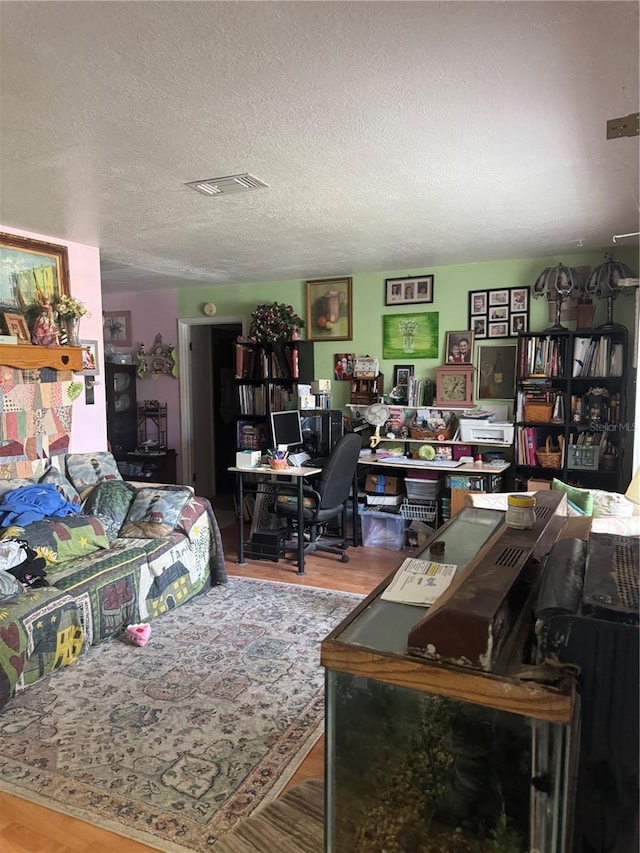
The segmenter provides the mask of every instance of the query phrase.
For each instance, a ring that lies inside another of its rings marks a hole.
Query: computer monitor
[[[285,411],[271,412],[271,428],[274,447],[279,450],[287,450],[292,447],[302,446],[303,442],[300,414],[298,410],[289,410]]]

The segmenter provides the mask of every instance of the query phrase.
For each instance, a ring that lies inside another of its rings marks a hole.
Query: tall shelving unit
[[[516,485],[526,486],[527,479],[550,480],[554,477],[578,486],[616,490],[620,488],[623,455],[622,436],[625,416],[624,395],[627,353],[627,330],[623,327],[604,327],[588,332],[553,331],[521,334],[518,341],[518,351],[515,407],[516,417],[515,445]],[[552,455],[544,454],[547,447],[552,450]]]
[[[239,413],[236,417],[236,446],[237,450],[250,449],[264,450],[270,445],[269,424],[270,412],[297,407],[297,387],[300,382],[309,383],[313,380],[314,369],[313,356],[313,342],[294,341],[284,343],[266,344],[236,343],[235,348],[236,361],[235,376],[237,389]]]

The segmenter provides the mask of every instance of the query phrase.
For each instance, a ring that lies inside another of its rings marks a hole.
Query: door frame
[[[192,378],[191,349],[191,326],[212,326],[234,324],[240,325],[244,337],[247,330],[247,319],[243,316],[216,316],[212,318],[204,317],[178,319],[178,350],[180,370],[180,413],[181,435],[181,468],[180,480],[182,484],[192,485],[193,459]]]

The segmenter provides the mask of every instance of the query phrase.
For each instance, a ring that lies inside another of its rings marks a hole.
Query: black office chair
[[[304,555],[318,551],[340,555],[342,562],[348,562],[349,558],[345,552],[348,546],[346,541],[347,503],[354,478],[362,442],[360,436],[354,433],[348,433],[338,441],[320,475],[316,487],[305,485],[303,491],[303,507],[304,527],[303,531],[296,531],[299,536],[309,531],[310,540],[304,550]],[[274,511],[276,515],[284,517],[287,522],[287,538],[291,539],[293,529],[298,517],[297,487],[278,484],[275,489],[274,502]],[[317,540],[318,527],[339,516],[342,516],[342,539],[334,540],[330,543]],[[289,546],[286,550],[292,550],[294,546]],[[298,566],[300,572],[305,566]]]

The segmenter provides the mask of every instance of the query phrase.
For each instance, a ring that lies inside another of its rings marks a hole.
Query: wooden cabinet
[[[625,389],[628,352],[627,331],[624,327],[603,328],[591,331],[565,332],[546,332],[519,335],[515,409],[516,413],[515,452],[516,474],[522,486],[532,478],[550,480],[554,477],[576,485],[615,491],[621,488],[621,470],[625,416]]]
[[[380,372],[377,377],[363,378],[352,378],[350,389],[350,404],[357,405],[370,405],[379,401],[384,392],[384,375]]]
[[[108,362],[105,367],[106,373],[107,437],[113,454],[116,459],[124,459],[127,453],[136,449],[138,437],[137,426],[136,375],[136,366],[131,364],[116,364]]]
[[[297,385],[301,382],[309,385],[314,377],[314,360],[313,343],[305,340],[270,344],[236,343],[235,348],[236,363],[235,370],[239,413],[236,417],[236,448],[265,450],[269,445],[269,416],[271,412],[298,407]]]

